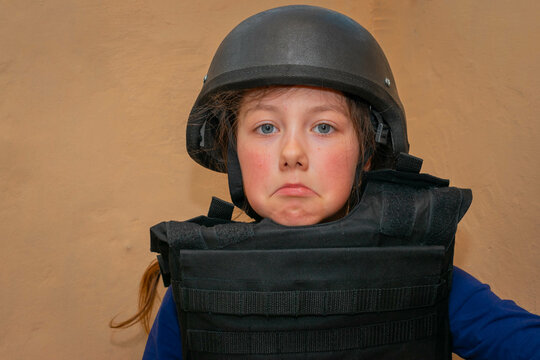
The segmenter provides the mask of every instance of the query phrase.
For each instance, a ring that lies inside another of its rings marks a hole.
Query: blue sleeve
[[[453,340],[453,351],[464,359],[481,360],[527,360],[540,359],[540,317],[530,313],[516,305],[512,300],[502,300],[493,293],[488,285],[481,283],[463,270],[455,267],[452,288],[449,301],[449,310],[450,324]]]
[[[164,295],[161,306],[157,314],[148,338],[143,356],[143,360],[168,359],[173,359],[178,360],[182,359],[182,352],[180,332],[178,318],[174,301],[172,295],[170,286]]]

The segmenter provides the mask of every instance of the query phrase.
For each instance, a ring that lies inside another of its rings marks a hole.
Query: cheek
[[[270,165],[270,157],[267,151],[258,147],[246,145],[246,146],[238,148],[238,155],[241,166],[244,190],[248,196],[264,188],[263,180],[268,178]]]
[[[329,175],[334,174],[342,179],[346,179],[350,178],[352,185],[352,181],[358,161],[358,146],[355,146],[355,142],[346,146],[336,146],[326,151],[322,152],[322,163],[324,167],[324,173]]]
[[[356,163],[352,156],[348,156],[348,154],[338,153],[332,154],[328,154],[325,164],[325,169],[323,173],[329,176],[329,181],[335,186],[336,184],[340,187],[350,188],[352,184],[354,173],[356,167]]]

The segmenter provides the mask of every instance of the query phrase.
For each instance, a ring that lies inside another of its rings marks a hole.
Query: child
[[[184,222],[161,223],[152,228],[152,250],[157,252],[164,281],[173,285],[164,298],[147,343],[144,358],[299,358],[450,359],[451,350],[468,359],[503,359],[540,358],[540,319],[508,301],[502,301],[468,274],[452,266],[453,242],[456,226],[472,201],[469,190],[450,188],[444,180],[420,173],[421,159],[409,156],[405,116],[387,60],[373,37],[353,20],[333,11],[311,6],[288,6],[262,12],[242,22],[224,40],[217,51],[187,125],[187,149],[192,158],[209,169],[228,173],[232,201],[257,220],[251,224],[230,222],[230,209],[220,201],[213,202],[209,215]],[[123,324],[141,319],[147,323],[155,289],[160,271],[156,263],[147,269],[138,315]]]

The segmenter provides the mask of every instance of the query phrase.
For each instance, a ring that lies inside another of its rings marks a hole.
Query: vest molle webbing
[[[256,223],[241,223],[219,218],[201,216],[185,222],[163,222],[151,228],[151,250],[157,253],[165,284],[173,286],[173,294],[179,316],[184,359],[334,359],[450,359],[450,336],[448,320],[448,297],[451,285],[453,246],[457,225],[472,201],[471,190],[448,187],[448,182],[428,175],[385,170],[366,173],[362,199],[349,214],[337,221],[310,226],[286,227],[265,219]],[[213,208],[212,214],[231,214],[227,209]]]

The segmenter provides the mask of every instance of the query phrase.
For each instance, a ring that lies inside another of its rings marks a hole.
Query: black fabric
[[[364,175],[364,182],[366,183],[370,181],[381,181],[407,185],[416,188],[443,187],[449,187],[449,180],[440,178],[427,174],[416,174],[412,172],[406,172],[383,169],[384,170],[379,170],[367,172]]]
[[[280,243],[275,249],[264,248],[266,244],[257,249],[257,238],[253,241],[245,241],[233,249],[180,249],[173,247],[171,256],[182,265],[181,269],[170,268],[177,287],[223,290],[276,291],[331,290],[373,288],[387,288],[411,286],[436,285],[440,283],[441,267],[446,255],[445,246],[390,246],[325,247],[315,246],[308,248],[287,248]],[[384,277],[379,277],[384,264]]]
[[[208,213],[208,217],[213,218],[217,218],[225,220],[231,220],[234,208],[234,205],[216,197],[212,197],[211,204]]]
[[[201,233],[201,227],[196,224],[189,222],[174,222],[172,221],[167,223],[166,229],[169,242],[173,241],[180,243],[183,248],[188,249],[203,249],[207,248],[206,243]]]
[[[399,171],[410,172],[415,173],[419,173],[421,169],[423,163],[423,159],[414,156],[409,154],[404,153],[400,153],[397,157],[395,169]]]
[[[168,260],[167,260],[160,254],[157,255],[158,264],[160,269],[160,273],[162,277],[165,288],[169,286],[171,282],[171,278],[169,268]]]
[[[430,223],[426,232],[426,237],[429,239],[434,239],[444,237],[448,237],[449,233],[456,227],[459,220],[459,212],[456,213],[455,209],[458,209],[463,201],[468,201],[461,194],[457,192],[455,188],[448,188],[431,195],[435,198],[431,206],[431,212]],[[438,206],[434,206],[433,204],[439,204]]]
[[[432,336],[436,330],[436,314],[430,314],[426,316],[408,320],[376,324],[368,326],[307,331],[269,332],[233,332],[219,331],[189,330],[187,335],[190,348],[194,351],[224,354],[244,354],[248,355],[261,354],[311,353],[335,351],[363,348],[406,342]]]
[[[415,192],[406,187],[402,187],[383,192],[383,205],[382,218],[380,224],[380,232],[388,236],[403,237],[409,237],[412,233],[415,220]]]
[[[374,288],[345,290],[277,291],[273,292],[209,290],[186,288],[181,288],[182,304],[182,309],[189,312],[202,312],[223,314],[280,316],[286,315],[293,316],[320,315],[351,314],[366,312],[400,310],[435,305],[440,284],[436,285],[427,285],[392,288]]]
[[[445,187],[449,182],[424,174],[383,170],[366,173],[361,200],[348,215],[336,221],[309,226],[287,227],[266,219],[253,223],[226,222],[217,218],[198,217],[185,222],[160,223],[151,229],[151,248],[161,254],[164,274],[169,274],[179,318],[185,359],[218,359],[222,358],[255,359],[285,358],[290,359],[366,358],[389,359],[450,359],[450,337],[447,311],[452,272],[453,243],[457,224],[472,201],[470,190]]]
[[[166,230],[167,222],[162,222],[157,224],[150,228],[150,240],[151,238],[150,250],[153,252],[158,252],[165,255],[164,252],[167,252],[169,244],[167,235]]]
[[[240,243],[254,236],[253,227],[248,224],[240,223],[236,223],[234,224],[223,225],[217,224],[214,228],[218,238],[218,243],[217,248],[223,248],[227,247],[231,245]]]

